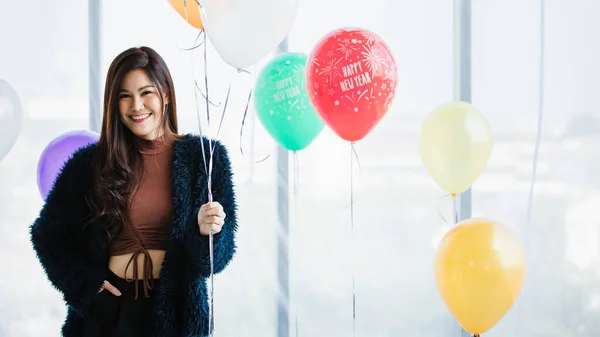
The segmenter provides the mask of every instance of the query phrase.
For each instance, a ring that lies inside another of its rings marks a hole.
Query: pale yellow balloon
[[[526,271],[526,264],[524,250],[516,235],[506,226],[493,220],[481,218],[472,218],[463,221],[448,232],[439,245],[435,259],[435,281],[440,294],[450,311],[462,327],[472,334],[482,334],[492,328],[507,312],[513,305],[521,293]]]
[[[484,170],[490,157],[492,148],[492,139],[491,130],[485,117],[471,104],[464,102],[454,102],[441,105],[429,114],[422,126],[419,142],[421,158],[428,172],[437,183],[446,191],[453,194],[461,193],[468,189]]]

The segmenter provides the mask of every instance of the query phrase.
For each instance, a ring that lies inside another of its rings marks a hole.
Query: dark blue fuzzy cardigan
[[[29,230],[33,246],[50,282],[61,292],[68,307],[67,317],[62,329],[63,337],[81,337],[82,324],[97,293],[106,277],[108,258],[102,223],[94,223],[84,228],[81,221],[89,215],[89,209],[84,200],[84,195],[91,185],[90,166],[95,148],[94,144],[78,150],[64,166],[38,217]],[[208,309],[206,280],[210,272],[208,238],[200,235],[197,224],[197,214],[200,206],[207,202],[207,182],[202,155],[202,138],[185,134],[174,146],[173,165],[173,218],[164,261],[159,280],[156,285],[156,298],[153,319],[148,321],[156,337],[199,337],[208,335]],[[221,203],[227,215],[222,231],[214,236],[214,272],[219,273],[228,265],[235,252],[235,233],[237,228],[236,203],[230,162],[226,148],[216,140],[213,158],[212,190],[214,201]],[[205,149],[208,149],[208,141],[204,138]]]

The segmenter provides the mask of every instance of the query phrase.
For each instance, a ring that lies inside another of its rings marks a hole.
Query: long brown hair
[[[178,138],[178,133],[175,92],[172,77],[164,60],[156,51],[148,47],[135,47],[124,51],[115,58],[109,68],[106,79],[105,89],[102,127],[92,171],[94,180],[94,184],[86,197],[86,201],[92,213],[92,217],[88,223],[100,219],[104,227],[109,240],[119,233],[128,220],[127,216],[128,200],[137,188],[143,175],[141,154],[137,151],[134,142],[135,135],[122,123],[119,111],[119,93],[123,79],[131,70],[142,69],[157,88],[164,109],[161,119],[161,125],[164,137]],[[164,105],[165,94],[168,99],[168,104]]]

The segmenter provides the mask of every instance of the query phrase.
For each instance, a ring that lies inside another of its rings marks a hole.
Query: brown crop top
[[[131,282],[135,282],[135,299],[138,295],[138,259],[139,254],[144,254],[144,268],[143,283],[145,296],[149,298],[149,290],[153,288],[153,266],[148,250],[166,250],[167,241],[172,213],[172,165],[173,141],[160,138],[154,141],[144,140],[136,137],[136,146],[142,155],[144,174],[140,185],[137,191],[130,199],[128,207],[128,219],[119,235],[112,239],[108,247],[110,256],[122,255],[133,253],[131,258],[126,267],[125,276],[131,264],[133,268],[133,279],[126,279]]]

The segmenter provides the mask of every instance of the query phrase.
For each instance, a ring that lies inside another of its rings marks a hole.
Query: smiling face
[[[118,104],[120,116],[123,123],[132,133],[141,138],[148,140],[153,140],[162,135],[163,131],[163,112],[166,111],[165,106],[168,102],[168,98],[165,94],[161,100],[160,94],[158,89],[142,69],[135,69],[126,74],[121,82],[118,98]]]

